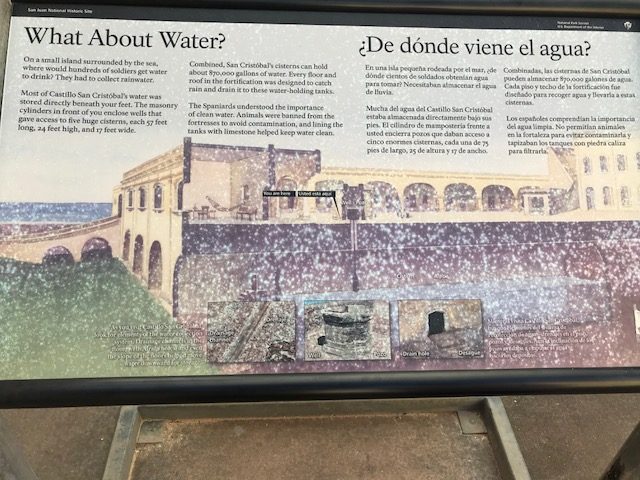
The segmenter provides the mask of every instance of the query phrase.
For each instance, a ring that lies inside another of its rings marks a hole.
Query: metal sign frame
[[[393,398],[530,394],[640,392],[640,367],[622,368],[537,369],[346,373],[208,376],[52,379],[12,380],[0,381],[0,408],[82,406],[97,405],[195,403],[375,398]],[[263,18],[276,15],[294,23],[298,12],[327,12],[338,15],[370,13],[409,13],[463,15],[559,16],[586,17],[624,17],[640,19],[640,0],[598,1],[592,0],[584,1],[568,0],[559,4],[552,0],[493,2],[485,0],[452,2],[428,0],[400,1],[391,4],[383,0],[360,2],[353,0],[246,0],[224,1],[188,0],[181,2],[168,0],[146,1],[106,0],[99,4],[114,9],[119,5],[138,6],[141,18],[155,7],[207,8],[245,10],[253,18]],[[50,0],[47,4],[83,4],[76,0]],[[41,2],[22,1],[15,4],[36,4]]]

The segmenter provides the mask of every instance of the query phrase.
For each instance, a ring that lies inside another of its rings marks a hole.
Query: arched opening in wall
[[[629,193],[629,188],[626,186],[622,186],[620,189],[620,205],[624,207],[628,207],[631,205],[631,201]]]
[[[152,290],[159,290],[162,286],[162,257],[161,246],[158,241],[154,241],[151,246],[149,254],[148,279],[148,287]]]
[[[550,212],[550,195],[549,191],[538,187],[523,187],[518,190],[517,199],[519,207],[526,215],[548,215]]]
[[[337,193],[343,191],[344,182],[340,180],[323,180],[315,183],[315,189],[318,191],[333,191]],[[324,213],[332,211],[335,211],[335,207],[333,198],[315,198],[315,207],[317,212]]]
[[[475,189],[470,185],[463,183],[456,183],[447,186],[444,191],[444,202],[446,211],[472,211],[477,210],[477,198]]]
[[[611,188],[607,186],[605,186],[602,191],[603,193],[603,204],[606,206],[611,206],[612,204],[612,195]]]
[[[401,204],[399,195],[395,188],[390,183],[379,181],[374,181],[366,184],[365,187],[365,191],[370,201],[372,215],[384,213],[398,213],[401,208]]]
[[[512,190],[508,187],[501,185],[489,185],[482,190],[482,206],[484,211],[510,211],[514,209],[515,203],[515,196]]]
[[[535,186],[527,186],[519,189],[517,195],[517,204],[519,209],[521,210],[525,210],[525,198],[526,194],[532,192],[539,191],[543,190],[539,187]]]
[[[131,235],[129,230],[127,230],[124,236],[123,243],[122,258],[125,262],[129,260],[130,250],[130,245]]]
[[[176,206],[178,211],[184,210],[183,209],[183,192],[184,184],[182,180],[177,184],[176,199],[177,197]]]
[[[135,274],[142,274],[143,258],[143,251],[144,245],[143,236],[139,235],[135,237],[134,245],[134,249],[133,264],[132,269]]]
[[[428,326],[428,335],[432,335],[441,333],[445,332],[445,316],[444,312],[440,311],[433,311],[428,314]]]
[[[599,157],[600,169],[601,173],[607,173],[608,171],[608,160],[606,156],[601,156]]]
[[[432,185],[423,183],[414,183],[406,187],[404,191],[404,204],[405,210],[411,212],[434,211],[438,209],[436,189]]]
[[[154,192],[153,201],[153,208],[157,210],[162,209],[163,203],[163,190],[162,185],[158,184],[155,184],[153,192]]]
[[[111,259],[112,257],[112,249],[107,240],[100,237],[93,237],[86,241],[81,250],[81,262],[89,261]]]
[[[42,260],[42,265],[70,265],[74,264],[74,259],[72,254],[66,247],[62,246],[55,246],[48,249],[45,253]]]
[[[586,190],[586,206],[587,210],[590,210],[595,209],[595,192],[593,188],[589,186]]]
[[[141,209],[145,209],[146,207],[146,191],[143,186],[138,189],[139,201],[139,208]]]
[[[288,177],[282,177],[277,183],[276,189],[282,191],[297,191],[297,186],[296,182],[292,179]],[[294,197],[282,197],[278,199],[279,205],[280,210],[294,210],[297,206],[297,197],[293,196]]]
[[[123,197],[122,194],[120,194],[118,195],[117,206],[117,216],[120,217],[122,216],[123,201]]]
[[[127,193],[127,207],[129,208],[133,208],[134,200],[134,195],[133,190],[128,190]]]

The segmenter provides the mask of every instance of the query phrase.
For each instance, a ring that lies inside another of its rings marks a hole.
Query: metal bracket
[[[513,480],[530,480],[530,476],[508,418],[500,398],[478,397],[460,398],[337,400],[282,402],[165,405],[152,405],[122,408],[120,417],[105,469],[103,480],[129,480],[136,444],[161,442],[165,421],[170,420],[261,418],[306,417],[345,415],[396,415],[400,413],[433,413],[456,412],[464,434],[488,434],[498,469],[502,478]]]

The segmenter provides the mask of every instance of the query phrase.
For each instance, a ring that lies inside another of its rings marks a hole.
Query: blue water
[[[84,223],[111,216],[112,206],[110,203],[36,203],[0,202],[0,223]]]

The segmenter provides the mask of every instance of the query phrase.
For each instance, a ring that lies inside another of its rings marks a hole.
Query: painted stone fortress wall
[[[609,319],[627,308],[627,292],[621,298],[619,274],[626,268],[615,253],[603,257],[602,249],[618,252],[617,243],[635,237],[635,222],[569,222],[589,209],[580,203],[578,162],[573,150],[549,150],[549,177],[448,176],[448,185],[442,186],[441,174],[428,172],[400,173],[406,183],[416,178],[430,186],[438,185],[445,195],[429,197],[428,188],[394,184],[394,172],[322,169],[320,153],[314,150],[282,151],[274,147],[239,147],[210,144],[191,145],[186,138],[182,153],[184,181],[176,192],[182,192],[180,234],[181,252],[175,259],[172,302],[175,319],[204,344],[210,328],[211,302],[293,302],[299,310],[308,298],[342,299],[346,302],[379,301],[398,302],[400,312],[406,312],[411,297],[424,318],[419,322],[411,315],[412,326],[400,319],[401,340],[408,363],[415,354],[444,364],[464,353],[468,366],[484,367],[486,347],[498,351],[494,364],[499,365],[504,346],[497,342],[504,327],[516,317],[550,325],[599,323],[603,335],[623,336],[623,331],[607,331]],[[362,221],[344,220],[339,207],[346,208],[342,197],[354,180],[373,188],[362,188]],[[335,186],[336,200],[294,197],[274,198],[256,194],[264,190],[323,189]],[[484,193],[480,198],[464,189],[453,194],[448,186],[485,180],[495,187],[471,187]],[[415,214],[450,215],[450,223],[419,221]],[[529,216],[525,221],[499,221],[506,214],[518,219]],[[420,338],[429,348],[412,348]],[[521,366],[531,366],[531,359],[524,355]],[[255,368],[271,371],[268,363]],[[536,209],[536,197],[544,207]],[[401,201],[396,190],[406,193]],[[437,296],[443,301],[423,300]],[[450,337],[430,336],[444,332]],[[640,254],[631,248],[627,255]],[[298,344],[299,356],[305,347]],[[476,222],[479,214],[486,221]]]
[[[182,186],[183,156],[183,149],[180,147],[152,159],[124,173],[121,183],[113,191],[113,215],[120,217],[121,250],[118,255],[134,274],[139,278],[161,299],[169,305],[172,300],[173,269],[181,250],[182,230],[182,206],[179,200]]]

